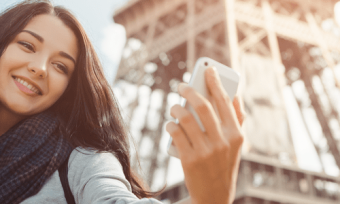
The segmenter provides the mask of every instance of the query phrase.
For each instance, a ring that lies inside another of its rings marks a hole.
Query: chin
[[[35,106],[30,106],[29,104],[11,103],[8,107],[9,110],[17,115],[22,115],[20,116],[26,117],[39,113],[47,109],[48,108],[37,107],[39,106],[33,105]]]

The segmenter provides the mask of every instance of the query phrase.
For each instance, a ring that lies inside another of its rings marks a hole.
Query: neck
[[[4,134],[6,132],[13,126],[25,118],[27,117],[12,112],[5,107],[0,103],[0,136]]]

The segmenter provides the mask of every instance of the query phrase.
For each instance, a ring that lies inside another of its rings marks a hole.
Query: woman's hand
[[[182,164],[185,176],[185,181],[193,203],[208,203],[221,204],[232,203],[234,199],[240,156],[240,150],[243,142],[243,138],[240,127],[243,121],[243,113],[238,99],[234,100],[234,110],[232,102],[223,88],[218,75],[213,68],[208,68],[205,73],[206,83],[212,97],[212,103],[214,103],[216,108],[205,98],[196,92],[192,88],[185,84],[179,84],[179,92],[195,110],[204,126],[206,131],[202,132],[193,115],[186,109],[178,105],[173,106],[171,110],[171,115],[179,120],[179,125],[173,122],[169,122],[166,128],[172,137],[179,154]]]

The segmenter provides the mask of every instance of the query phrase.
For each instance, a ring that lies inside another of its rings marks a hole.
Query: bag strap
[[[58,170],[60,179],[63,189],[66,200],[68,204],[76,204],[75,201],[74,197],[70,189],[70,188],[67,175],[68,175],[68,163],[70,155],[69,155],[64,163],[60,166]]]

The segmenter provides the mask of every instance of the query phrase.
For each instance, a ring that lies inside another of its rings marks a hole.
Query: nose
[[[27,67],[28,71],[36,77],[41,78],[46,78],[47,76],[47,70],[46,61],[42,60],[39,61],[41,62],[34,61],[36,62],[31,62]]]

